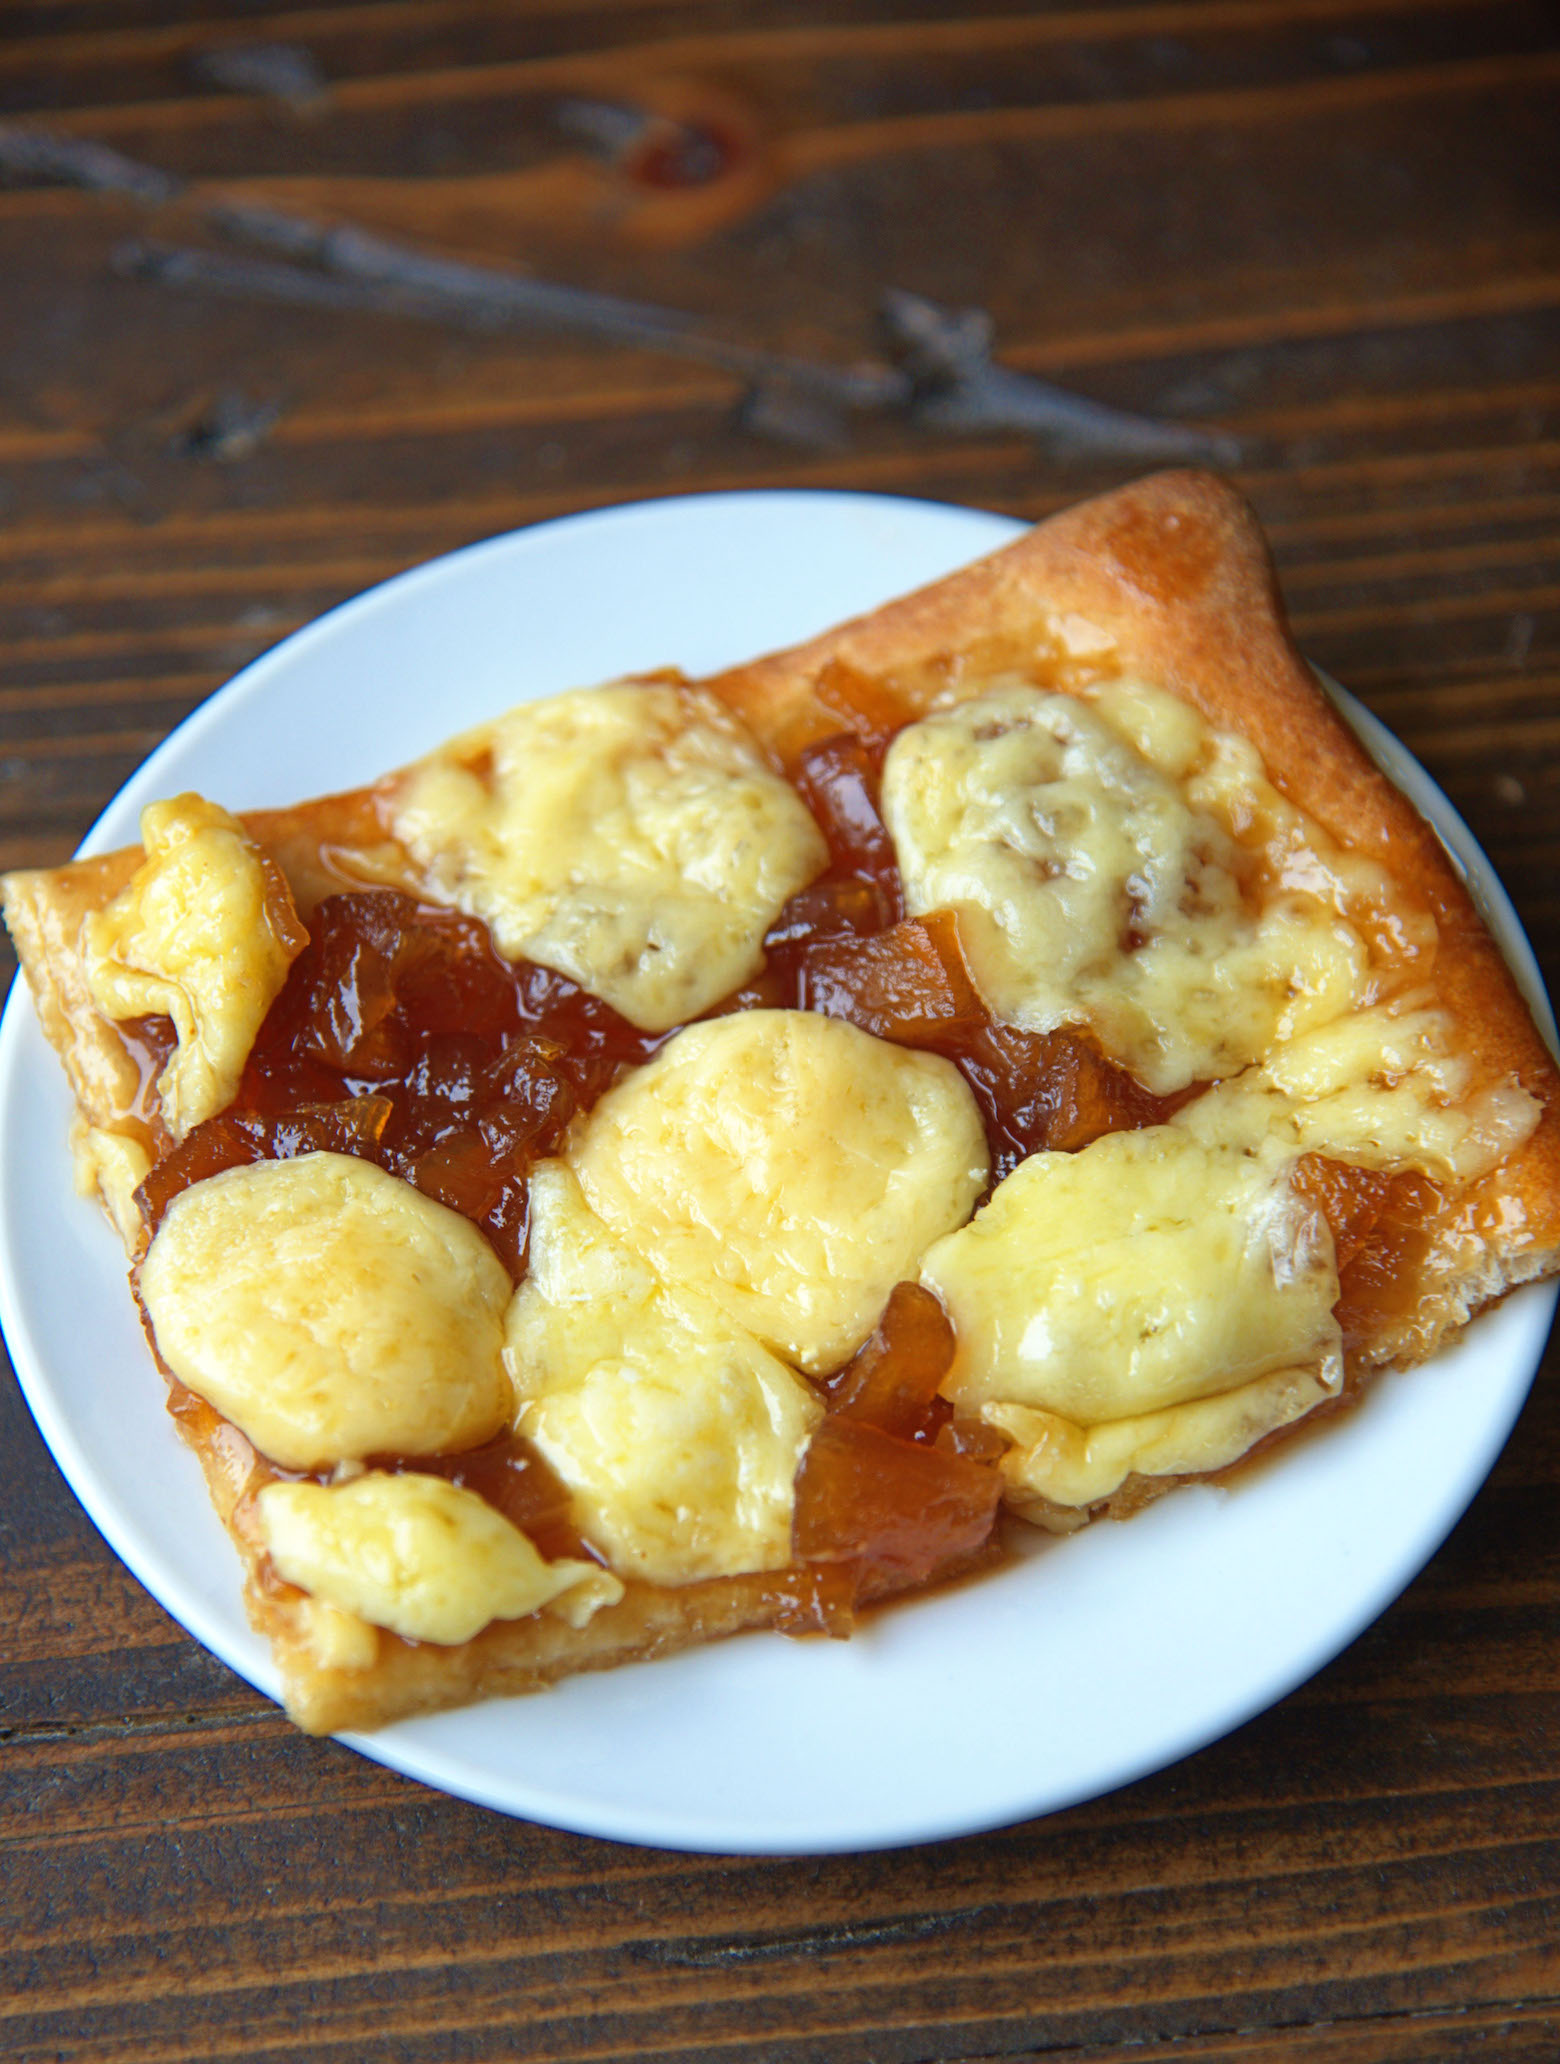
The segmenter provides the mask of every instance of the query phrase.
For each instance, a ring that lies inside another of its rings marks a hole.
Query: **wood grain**
[[[1212,423],[1238,434],[1304,647],[1384,716],[1448,791],[1505,877],[1552,985],[1560,957],[1560,65],[1553,9],[1519,0],[1157,0],[959,9],[945,1],[391,0],[264,12],[202,0],[0,0],[0,114],[103,140],[216,192],[344,217],[455,252],[689,310],[720,337],[845,364],[874,351],[876,302],[889,286],[991,310],[1005,360],[1121,407]],[[1511,1446],[1461,1527],[1400,1602],[1306,1688],[1211,1749],[1107,1799],[1020,1828],[886,1855],[765,1861],[655,1853],[515,1823],[423,1790],[333,1744],[305,1740],[170,1622],[100,1542],[50,1461],[8,1377],[0,1408],[0,2054],[59,2059],[726,2059],[912,2064],[931,2059],[1358,2064],[1548,2063],[1560,2045],[1560,1413],[1553,1352]],[[0,866],[61,860],[147,750],[239,666],[344,596],[470,539],[577,509],[698,489],[822,485],[914,494],[1037,517],[1133,471],[1129,461],[1061,466],[1019,435],[945,436],[900,420],[860,420],[837,448],[765,443],[744,426],[739,382],[703,367],[555,333],[503,336],[177,292],[115,270],[127,237],[192,233],[188,207],[153,222],[111,195],[0,189]],[[266,38],[307,47],[327,86],[307,107],[213,85],[201,54]],[[218,458],[201,431],[233,397],[272,420],[242,453]],[[634,135],[673,138],[684,185],[647,181]]]

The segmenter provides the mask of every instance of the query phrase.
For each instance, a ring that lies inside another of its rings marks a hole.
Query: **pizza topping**
[[[1029,1030],[1088,1025],[1110,1056],[1161,1096],[1240,1070],[1273,1044],[1349,1009],[1364,993],[1369,975],[1367,945],[1320,883],[1270,885],[1258,896],[1257,863],[1220,820],[1083,700],[1019,685],[980,695],[908,727],[891,746],[883,772],[883,809],[898,852],[910,912],[955,908],[975,981],[995,1016]],[[1177,706],[1177,736],[1200,720]]]
[[[511,1396],[501,1359],[503,1316],[511,1294],[509,1277],[482,1236],[466,1220],[365,1160],[333,1153],[308,1153],[294,1159],[233,1167],[182,1192],[171,1204],[140,1268],[139,1289],[161,1357],[177,1378],[233,1421],[264,1455],[284,1468],[311,1471],[382,1454],[414,1455],[471,1447],[493,1435],[510,1416]]]
[[[1425,971],[1440,937],[1433,912],[1404,891],[1377,862],[1360,853],[1341,849],[1324,828],[1275,789],[1257,748],[1236,733],[1213,729],[1179,699],[1135,680],[1111,680],[1088,689],[1089,702],[1135,750],[1180,786],[1191,809],[1210,814],[1256,862],[1259,894],[1282,897],[1296,892],[1325,908],[1347,913],[1353,928],[1372,946],[1371,960],[1397,982]],[[1374,1001],[1369,984],[1355,1001]]]
[[[1371,1217],[1369,1163],[1468,1177],[1524,1136],[1534,1109],[1519,1091],[1471,1090],[1445,1053],[1444,1026],[1410,997],[1311,1029],[1208,1093],[1198,1081],[1158,1096],[1098,1049],[1095,1023],[1038,1030],[993,1018],[966,957],[969,905],[906,917],[877,787],[885,736],[816,739],[802,749],[795,778],[827,840],[827,867],[788,898],[762,942],[768,968],[645,1066],[656,1040],[557,971],[500,954],[485,920],[381,888],[331,896],[256,1042],[230,1107],[161,1159],[139,1196],[150,1230],[191,1182],[270,1157],[364,1158],[463,1214],[523,1278],[529,1203],[547,1199],[549,1251],[510,1328],[523,1432],[493,1431],[508,1403],[404,1437],[385,1418],[353,1435],[249,1427],[283,1466],[318,1467],[344,1451],[467,1488],[549,1555],[578,1559],[586,1538],[627,1572],[668,1584],[753,1571],[828,1572],[821,1624],[844,1626],[863,1587],[922,1581],[980,1551],[1000,1492],[1050,1526],[1137,1476],[1215,1470],[1337,1390],[1331,1340],[1253,1374],[1199,1308],[1122,1352],[1083,1338],[1099,1284],[1084,1269],[1076,1327],[1041,1381],[970,1383],[971,1339],[945,1387],[954,1333],[936,1298],[901,1280],[880,1332],[861,1346],[888,1290],[964,1220],[986,1177],[1182,1114],[1171,1161],[1241,1167],[1255,1186],[1209,1209],[1272,1276],[1283,1240],[1316,1246],[1316,1213],[1340,1229],[1338,1315],[1354,1338],[1420,1266],[1394,1190]],[[1239,925],[1265,882],[1304,887],[1334,926],[1342,894],[1335,854],[1303,861],[1297,814],[1181,703],[1117,682],[1067,709],[1132,811],[1213,835]],[[981,749],[1033,732],[1038,691],[1010,679],[953,714],[980,711]],[[1090,846],[1064,808],[1048,817],[1059,864],[1089,882]],[[147,1081],[171,1048],[175,1027],[154,1016],[124,1026],[148,1041]],[[1091,1351],[1118,1389],[1073,1390]],[[1119,1242],[1196,1233],[1149,1218]],[[782,1356],[826,1378],[827,1414]],[[1304,1150],[1303,1170],[1336,1170],[1287,1188],[1280,1171]],[[1051,1251],[1026,1228],[1017,1242],[1026,1264]],[[272,1391],[257,1409],[285,1418],[297,1405]],[[857,1179],[853,1190],[817,1148],[822,1139]],[[1265,1233],[1253,1198],[1284,1199]],[[1055,1288],[1033,1293],[1065,1334]],[[958,1264],[939,1290],[959,1317]],[[991,1213],[1009,1212],[1016,1191],[1003,1182]],[[571,1272],[595,1284],[588,1313]],[[994,1327],[1015,1322],[981,1293]],[[1357,1253],[1345,1228],[1371,1220]],[[492,784],[482,754],[464,772]],[[149,1275],[157,1299],[169,1245]],[[1220,1314],[1241,1334],[1240,1300]]]
[[[761,967],[763,935],[789,897],[826,866],[827,852],[816,825],[793,788],[770,770],[737,720],[705,692],[660,684],[623,683],[528,704],[434,753],[386,788],[391,827],[421,869],[428,894],[484,919],[504,955],[536,961],[571,977],[644,1030],[665,1030],[708,1009]]]
[[[947,1424],[952,1412],[940,1389],[953,1361],[956,1343],[951,1321],[936,1297],[916,1282],[897,1283],[874,1332],[847,1364],[823,1382],[831,1417],[870,1425],[891,1436],[919,1444],[930,1444]]]
[[[818,1429],[808,1447],[797,1482],[795,1540],[797,1557],[807,1563],[852,1563],[858,1583],[888,1577],[897,1584],[920,1583],[971,1560],[989,1542],[1004,1482],[994,1469],[941,1446],[916,1445],[894,1437],[859,1419],[829,1416]]]
[[[1467,1206],[1454,1211],[1444,1190],[1414,1169],[1374,1170],[1309,1153],[1295,1165],[1295,1186],[1322,1210],[1333,1233],[1340,1287],[1336,1311],[1346,1355],[1356,1367],[1407,1352],[1428,1354],[1444,1321],[1444,1301],[1426,1293],[1427,1278],[1448,1253],[1460,1260],[1458,1220]],[[1520,1226],[1509,1227],[1512,1237],[1520,1237]]]
[[[480,1226],[514,1278],[524,1272],[526,1179],[533,1163],[555,1151],[569,1122],[626,1064],[642,1060],[656,1044],[601,1002],[551,970],[503,960],[480,921],[417,903],[405,894],[379,889],[331,896],[312,913],[313,934],[259,1033],[231,1106],[192,1131],[152,1169],[137,1199],[148,1230],[154,1231],[172,1197],[191,1184],[239,1163],[323,1151],[358,1154],[403,1178]]]
[[[591,1562],[545,1562],[527,1538],[475,1494],[431,1475],[370,1472],[342,1484],[274,1482],[261,1489],[256,1502],[264,1545],[279,1576],[325,1603],[407,1639],[452,1645],[469,1640],[494,1619],[520,1619],[547,1607],[577,1626],[622,1596],[622,1583]]]
[[[140,1226],[135,1194],[152,1170],[151,1155],[140,1139],[116,1128],[90,1126],[78,1119],[72,1127],[71,1141],[73,1168],[78,1194],[99,1196],[128,1250],[134,1251],[139,1244]]]
[[[876,926],[890,924],[903,914],[901,885],[892,843],[880,812],[881,746],[876,751],[859,736],[844,734],[814,742],[802,750],[794,772],[796,786],[823,833],[828,847],[831,879],[855,881],[870,893]]]
[[[689,1027],[600,1101],[566,1151],[590,1208],[667,1282],[695,1290],[777,1353],[814,1374],[836,1368],[868,1336],[895,1282],[914,1274],[928,1245],[963,1222],[987,1181],[988,1151],[975,1100],[955,1068],[939,1056],[904,1050],[833,1019],[803,1012],[755,1010]]]
[[[379,1657],[379,1637],[376,1628],[356,1614],[323,1600],[303,1595],[297,1604],[297,1623],[305,1647],[312,1660],[323,1670],[361,1672],[371,1670]]]
[[[958,942],[956,921],[950,911],[936,911],[926,917],[907,920],[871,937],[837,933],[814,941],[798,956],[802,1006],[825,1015],[844,1018],[877,1036],[907,1046],[957,1047],[990,1022],[972,982]]]
[[[1105,1058],[1090,1035],[1064,1030],[1039,1034],[987,1020],[957,1051],[956,1057],[978,1100],[993,1148],[992,1179],[1000,1181],[1029,1155],[1043,1150],[1076,1151],[1105,1133],[1157,1124],[1169,1118],[1200,1086],[1167,1098],[1154,1097],[1126,1071]]]
[[[1291,1163],[1279,1154],[1204,1145],[1172,1125],[1107,1135],[1075,1155],[1042,1153],[1019,1166],[971,1223],[930,1250],[922,1274],[951,1312],[959,1344],[944,1390],[959,1410],[1006,1427],[992,1407],[1026,1406],[1090,1429],[1235,1391],[1277,1371],[1309,1370],[1329,1392],[1341,1383],[1333,1246],[1323,1218],[1291,1182]]]
[[[157,1015],[169,1019],[177,1032],[177,1048],[156,1081],[161,1117],[175,1140],[231,1100],[259,1026],[285,981],[289,966],[307,941],[284,879],[228,812],[192,793],[146,807],[141,822],[146,857],[123,892],[106,909],[86,919],[84,945],[92,998],[104,1015],[119,1022]]]
[[[1207,1475],[1241,1460],[1261,1441],[1338,1395],[1338,1384],[1314,1368],[1277,1370],[1211,1397],[1099,1424],[1078,1423],[1059,1414],[1019,1404],[992,1403],[985,1408],[987,1422],[1014,1443],[999,1463],[1007,1500],[1023,1517],[1051,1532],[1066,1532],[1081,1521],[1088,1507],[1110,1497],[1131,1477]]]
[[[793,1486],[799,1457],[823,1407],[809,1385],[698,1291],[666,1283],[589,1209],[574,1174],[563,1163],[545,1163],[532,1174],[532,1265],[508,1315],[506,1358],[519,1402],[517,1424],[570,1489],[584,1535],[622,1572],[667,1585],[784,1566],[790,1562]]]
[[[1529,1138],[1541,1114],[1537,1101],[1512,1082],[1473,1088],[1468,1065],[1450,1052],[1450,1023],[1443,1012],[1417,1004],[1412,996],[1352,1014],[1276,1048],[1264,1063],[1211,1090],[1176,1115],[1177,1126],[1205,1141],[1249,1146],[1272,1139],[1292,1153],[1319,1153],[1369,1168],[1413,1168],[1445,1181],[1466,1182],[1485,1174]]]
[[[873,1334],[845,1367],[824,1382],[829,1415],[812,1436],[797,1479],[794,1539],[797,1556],[805,1563],[850,1569],[854,1591],[886,1577],[895,1584],[922,1581],[970,1561],[990,1540],[1003,1482],[988,1464],[1004,1444],[993,1436],[993,1454],[967,1455],[941,1387],[955,1356],[953,1325],[935,1297],[918,1283],[900,1282],[895,1288]]]
[[[389,889],[338,893],[315,909],[312,937],[258,1042],[246,1095],[259,1108],[335,1093],[343,1077],[383,1084],[420,1078],[422,1095],[457,1103],[465,1101],[458,1089],[441,1087],[427,1071],[429,1051],[452,1039],[481,1042],[493,1060],[520,1034],[546,1039],[583,1090],[608,1082],[620,1062],[643,1060],[656,1044],[606,1005],[555,971],[500,956],[485,923]]]

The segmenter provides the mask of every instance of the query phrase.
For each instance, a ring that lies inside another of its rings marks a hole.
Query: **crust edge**
[[[922,705],[947,684],[958,657],[1028,640],[1064,675],[1111,665],[1141,670],[1181,696],[1210,722],[1240,731],[1258,748],[1276,785],[1342,843],[1376,855],[1429,900],[1452,943],[1453,1012],[1489,1067],[1542,1094],[1547,1108],[1539,1130],[1502,1177],[1533,1225],[1533,1238],[1510,1255],[1487,1249],[1459,1282],[1436,1343],[1505,1291],[1560,1264],[1560,1079],[1519,992],[1433,831],[1383,776],[1327,701],[1290,637],[1267,546],[1245,500],[1213,475],[1173,471],[1064,512],[956,575],[801,645],[718,676],[710,683],[778,750],[829,720],[813,690],[831,660],[890,677]],[[408,1660],[375,1677],[375,1695],[351,1673],[304,1669],[289,1651],[289,1634],[250,1583],[251,1614],[276,1643],[295,1719],[314,1733],[362,1727],[672,1650],[774,1620],[755,1580],[727,1579],[705,1587],[707,1614],[694,1626],[678,1593],[642,1593],[598,1615],[592,1639],[556,1621],[540,1633],[525,1623],[497,1623],[459,1652],[400,1647]],[[81,915],[117,893],[141,856],[133,849],[4,879],[4,908],[47,1035],[61,1056],[82,1112],[94,1123],[109,1115],[124,1059],[80,1031],[79,997],[60,967],[72,962]],[[236,1499],[218,1457],[194,1441],[220,1514],[249,1562],[232,1514]],[[300,813],[278,810],[245,819],[264,835],[293,837]],[[327,799],[346,826],[362,797]]]

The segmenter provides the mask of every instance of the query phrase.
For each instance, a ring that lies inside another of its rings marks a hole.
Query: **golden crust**
[[[79,941],[86,916],[105,907],[126,886],[142,856],[139,847],[53,869],[12,873],[4,878],[1,908],[33,996],[42,1030],[63,1064],[81,1117],[90,1125],[107,1125],[133,1106],[140,1088],[140,1070],[115,1027],[101,1016],[92,1001]]]
[[[516,1621],[494,1621],[473,1639],[455,1647],[409,1641],[375,1629],[372,1663],[359,1669],[322,1661],[313,1644],[303,1595],[277,1582],[267,1567],[254,1518],[253,1494],[271,1478],[242,1434],[188,1394],[175,1392],[177,1428],[200,1462],[210,1497],[244,1564],[246,1608],[252,1623],[271,1643],[290,1717],[309,1733],[371,1729],[388,1721],[443,1710],[481,1698],[538,1691],[568,1675],[665,1656],[748,1629],[772,1627],[785,1615],[774,1579],[761,1575],[710,1579],[674,1589],[629,1580],[619,1601],[600,1610],[581,1628],[544,1611]],[[882,1579],[857,1595],[862,1603],[882,1602],[902,1587]],[[941,1580],[950,1580],[990,1559],[986,1550],[944,1571]]]
[[[391,1721],[445,1710],[490,1697],[537,1692],[567,1676],[660,1658],[744,1631],[774,1628],[777,1618],[773,1589],[757,1576],[710,1579],[675,1591],[631,1581],[619,1603],[602,1609],[581,1629],[544,1611],[519,1621],[495,1621],[459,1648],[413,1643],[380,1633],[373,1666],[361,1671],[321,1665],[310,1652],[294,1608],[247,1592],[251,1620],[270,1637],[283,1678],[289,1716],[306,1731],[319,1734],[369,1730]]]
[[[1320,687],[1290,634],[1270,555],[1254,513],[1235,489],[1209,473],[1173,470],[1064,511],[1007,546],[940,581],[801,645],[730,671],[709,684],[784,756],[840,725],[816,691],[831,664],[887,681],[918,712],[962,680],[1021,665],[1065,689],[1118,673],[1142,676],[1184,700],[1212,725],[1241,734],[1256,748],[1275,787],[1346,849],[1379,862],[1400,886],[1434,916],[1441,936],[1433,973],[1438,999],[1456,1022],[1458,1047],[1489,1081],[1513,1079],[1543,1105],[1538,1130],[1470,1199],[1470,1218],[1487,1226],[1448,1267],[1441,1324],[1427,1330],[1425,1353],[1501,1292],[1560,1265],[1560,1076],[1522,995],[1437,834],[1376,766]]]
[[[1560,1078],[1512,979],[1435,834],[1378,771],[1327,700],[1290,640],[1265,543],[1245,502],[1211,475],[1162,474],[1062,514],[953,576],[798,647],[727,672],[709,683],[785,761],[806,741],[840,728],[818,686],[834,664],[883,681],[914,711],[957,684],[1017,665],[1066,689],[1118,671],[1143,676],[1182,698],[1211,724],[1243,734],[1258,750],[1275,785],[1346,848],[1374,857],[1436,918],[1441,938],[1433,978],[1461,1046],[1488,1080],[1517,1079],[1544,1107],[1529,1143],[1466,1196],[1446,1248],[1437,1304],[1413,1351],[1425,1353],[1511,1284],[1555,1268],[1560,1252]],[[271,1582],[248,1515],[254,1458],[248,1444],[209,1413],[180,1416],[180,1429],[201,1460],[213,1501],[244,1559],[250,1615],[272,1641],[294,1717],[313,1732],[362,1727],[688,1646],[783,1616],[767,1579],[738,1577],[667,1591],[637,1584],[580,1630],[545,1613],[491,1627],[458,1649],[380,1637],[370,1668],[326,1666],[313,1649],[301,1596]],[[134,850],[6,879],[4,908],[47,1035],[63,1061],[83,1118],[98,1126],[123,1117],[140,1090],[133,1053],[92,1007],[79,940],[84,917],[119,893],[141,856]],[[250,834],[285,870],[305,919],[321,896],[356,882],[397,878],[370,790],[245,818]],[[1167,1485],[1132,1478],[1107,1507],[1124,1513]],[[1405,1358],[1399,1342],[1370,1359]]]

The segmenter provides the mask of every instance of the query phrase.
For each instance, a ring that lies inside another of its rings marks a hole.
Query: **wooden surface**
[[[874,352],[874,308],[889,287],[990,310],[1004,361],[1125,407],[1220,425],[1244,441],[1239,477],[1270,527],[1303,645],[1396,729],[1451,794],[1506,879],[1553,985],[1560,953],[1560,42],[1553,7],[1510,0],[1147,0],[961,9],[947,1],[376,0],[288,12],[194,0],[0,0],[0,108],[217,188],[689,311],[722,339],[846,364]],[[1415,2064],[1560,2055],[1560,1416],[1552,1367],[1474,1510],[1403,1600],[1311,1685],[1228,1740],[1115,1796],[1025,1827],[901,1853],[787,1862],[663,1855],[515,1823],[435,1795],[290,1727],[170,1622],[105,1548],[54,1469],[8,1377],[0,1402],[0,2049],[18,2059],[756,2059],[891,2064],[939,2058]],[[114,256],[132,236],[212,243],[183,200],[161,220],[125,198],[36,183],[0,193],[0,865],[61,860],[146,751],[239,665],[329,605],[398,569],[476,537],[576,508],[700,488],[818,484],[888,490],[1035,515],[1137,470],[1129,457],[1064,463],[1012,431],[954,434],[890,414],[860,420],[842,445],[775,442],[744,426],[742,382],[705,364],[560,333],[489,336],[412,318],[266,304],[123,276]],[[311,54],[324,93],[235,90],[230,48],[267,37]]]

